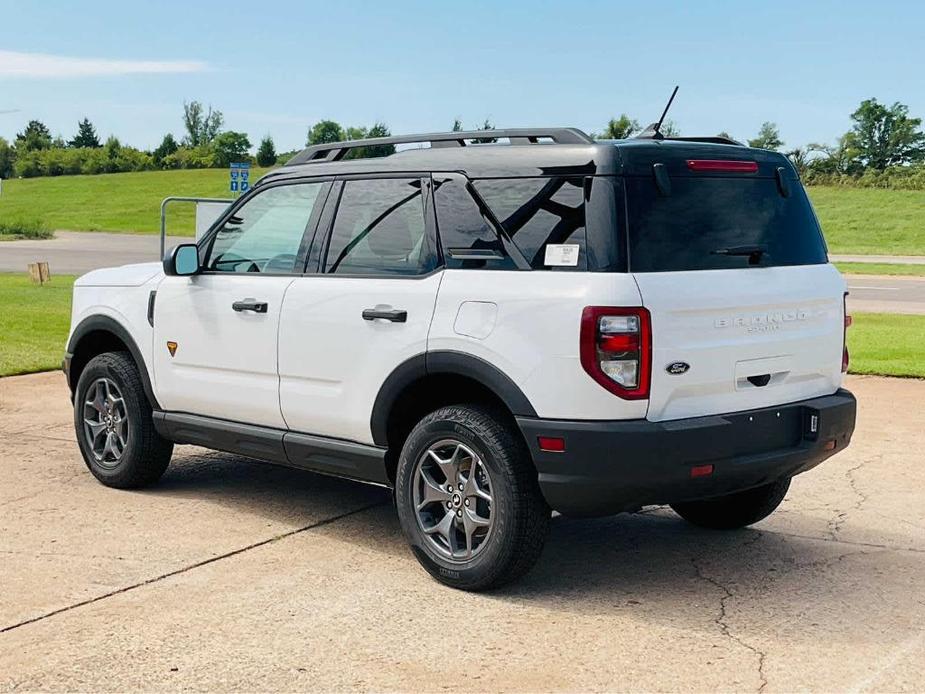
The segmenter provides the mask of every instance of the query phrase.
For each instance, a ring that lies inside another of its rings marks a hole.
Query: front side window
[[[322,204],[319,194],[329,183],[317,182],[277,186],[269,188],[255,196],[235,211],[216,234],[205,265],[208,270],[221,272],[286,274],[295,271],[295,264],[306,228],[316,204]]]
[[[331,234],[324,265],[324,273],[374,275],[417,275],[426,273],[434,268],[434,254],[427,239],[423,199],[423,187],[420,178],[410,179],[390,179],[350,180],[345,182]]]

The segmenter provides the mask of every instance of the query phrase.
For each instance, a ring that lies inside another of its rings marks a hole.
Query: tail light
[[[843,335],[843,348],[841,372],[847,373],[849,366],[849,354],[847,346],[847,330],[852,324],[853,320],[851,316],[847,311],[847,300],[848,292],[845,292],[843,296],[843,314],[844,318]]]
[[[582,316],[580,339],[580,355],[583,368],[599,384],[612,393],[624,399],[645,399],[649,397],[651,362],[651,325],[649,312],[644,308],[585,307]]]

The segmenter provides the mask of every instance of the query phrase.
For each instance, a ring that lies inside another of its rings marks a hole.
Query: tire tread
[[[426,416],[416,425],[415,430],[435,422],[450,422],[464,427],[476,434],[480,442],[492,452],[494,460],[502,468],[511,488],[513,507],[509,515],[514,525],[503,557],[475,580],[466,581],[451,581],[424,565],[435,578],[454,587],[472,591],[479,591],[502,586],[519,578],[533,567],[541,554],[548,532],[551,512],[540,492],[535,472],[523,441],[507,422],[510,418],[502,409],[480,404],[444,406]],[[405,465],[413,465],[413,461],[402,460]],[[409,442],[414,436],[414,430],[409,437]]]
[[[709,529],[726,530],[738,529],[754,524],[770,515],[782,502],[790,486],[790,478],[786,478],[755,488],[717,498],[691,502],[672,504],[671,508],[680,516],[692,524]]]
[[[75,394],[75,425],[77,437],[83,436],[79,413],[86,377],[95,368],[109,369],[119,380],[123,398],[133,398],[136,412],[131,413],[138,417],[138,426],[132,431],[138,436],[137,445],[130,453],[130,458],[116,474],[103,475],[91,462],[81,446],[84,459],[89,469],[100,482],[107,486],[123,489],[132,489],[148,486],[159,480],[168,467],[174,444],[159,435],[154,427],[152,408],[145,394],[143,381],[133,358],[129,352],[109,352],[98,355],[89,361],[81,375]]]

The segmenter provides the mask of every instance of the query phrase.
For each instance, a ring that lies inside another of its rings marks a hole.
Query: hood
[[[130,287],[141,286],[157,276],[163,274],[163,267],[161,262],[150,262],[146,263],[132,264],[92,271],[78,278],[75,282],[75,286],[95,286]]]

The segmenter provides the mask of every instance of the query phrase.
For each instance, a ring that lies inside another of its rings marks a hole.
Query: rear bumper
[[[755,487],[808,470],[848,445],[855,426],[856,400],[850,392],[841,388],[835,394],[780,406],[729,414],[661,422],[642,420],[612,421],[572,421],[517,418],[538,471],[540,487],[550,507],[566,515],[607,515],[651,504],[675,503],[718,496]],[[537,436],[562,437],[565,441],[564,453],[540,451]],[[713,465],[712,474],[692,478],[692,467]]]

